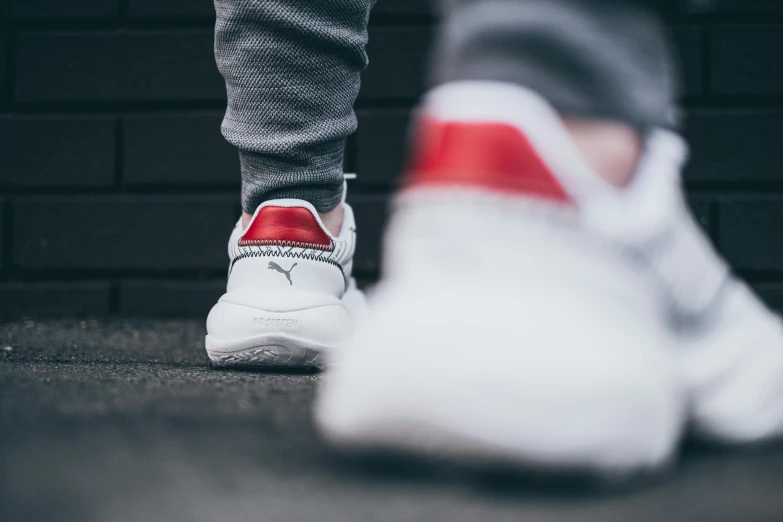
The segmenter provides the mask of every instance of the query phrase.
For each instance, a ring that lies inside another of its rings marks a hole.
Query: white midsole
[[[352,286],[350,295],[346,294],[346,299],[342,300],[326,295],[290,290],[273,290],[252,293],[230,292],[224,295],[210,312],[207,323],[206,349],[212,353],[230,353],[271,344],[300,347],[321,351],[337,349],[347,344],[352,336],[354,323],[351,306],[359,299],[355,294],[362,295]]]
[[[630,260],[608,249],[568,226],[567,216],[531,219],[525,209],[498,201],[484,206],[479,195],[456,202],[452,194],[441,199],[433,193],[429,202],[403,208],[389,226],[387,280],[376,290],[369,315],[324,381],[316,411],[320,431],[333,443],[350,448],[393,449],[460,459],[496,460],[533,467],[578,468],[620,474],[660,466],[672,459],[684,426],[686,402],[672,353],[673,342],[660,313],[654,286]]]
[[[457,289],[435,288],[425,303],[408,299],[412,286],[379,291],[367,329],[361,327],[354,342],[326,378],[316,413],[322,433],[339,445],[354,448],[389,448],[463,459],[510,461],[532,466],[585,468],[618,473],[661,466],[673,456],[684,421],[684,405],[663,333],[629,314],[603,303],[577,299],[565,302],[559,293],[542,291],[540,285],[532,285],[526,295],[470,282]]]

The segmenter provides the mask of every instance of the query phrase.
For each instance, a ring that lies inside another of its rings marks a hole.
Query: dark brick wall
[[[225,240],[239,212],[237,153],[223,141],[218,130],[226,95],[212,55],[212,0],[0,0],[0,315],[44,313],[174,315],[203,315],[222,291],[226,268]],[[688,136],[693,146],[693,160],[685,176],[694,212],[724,253],[773,305],[783,306],[783,117],[783,2],[776,0],[715,0],[697,3],[711,8],[700,13],[669,12],[673,38],[683,63]],[[410,109],[423,88],[427,47],[432,37],[434,18],[425,0],[380,0],[371,23],[370,62],[357,108],[361,128],[348,148],[347,169],[361,173],[350,194],[362,229],[356,263],[359,278],[370,282],[377,276],[380,232],[403,155],[403,143]]]

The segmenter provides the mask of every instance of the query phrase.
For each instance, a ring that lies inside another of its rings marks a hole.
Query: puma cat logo
[[[292,280],[290,274],[293,269],[299,263],[294,263],[292,267],[287,271],[274,262],[269,261],[268,269],[277,271],[285,275],[290,284],[293,285]]]

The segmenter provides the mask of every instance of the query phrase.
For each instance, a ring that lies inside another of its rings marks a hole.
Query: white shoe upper
[[[783,327],[779,318],[765,307],[744,283],[734,278],[688,210],[682,194],[681,173],[688,149],[679,135],[659,129],[648,135],[643,156],[631,185],[619,188],[604,181],[587,166],[568,136],[560,118],[543,98],[530,91],[509,85],[468,82],[444,86],[432,92],[425,102],[425,113],[436,120],[470,122],[492,121],[510,124],[526,137],[567,195],[575,218],[568,225],[612,251],[650,281],[665,324],[673,332],[674,354],[689,397],[691,426],[701,435],[719,440],[749,442],[783,433]]]
[[[547,102],[534,92],[511,85],[482,82],[462,82],[435,89],[425,100],[425,113],[429,118],[446,121],[503,123],[514,127],[524,136],[567,195],[570,209],[577,218],[572,225],[606,245],[642,262],[658,279],[674,311],[687,315],[697,315],[712,303],[729,277],[729,272],[724,262],[717,256],[686,208],[681,191],[681,170],[687,155],[686,144],[675,133],[657,129],[648,136],[643,157],[632,182],[626,187],[617,187],[603,180],[586,164],[566,132],[560,118]]]
[[[780,322],[730,272],[686,209],[679,179],[687,148],[678,135],[662,130],[650,133],[638,171],[630,186],[619,188],[605,182],[587,166],[571,141],[559,116],[542,97],[518,86],[485,82],[462,82],[438,87],[424,99],[408,186],[399,196],[386,237],[383,284],[379,285],[367,323],[324,386],[317,411],[320,427],[331,440],[348,445],[386,446],[466,458],[496,458],[535,465],[621,471],[660,465],[672,456],[686,424],[707,437],[738,442],[751,442],[783,433],[783,330]]]
[[[230,237],[228,249],[230,260],[227,290],[210,312],[207,322],[206,350],[213,364],[225,366],[283,366],[323,368],[331,356],[349,342],[358,316],[362,315],[365,305],[364,297],[351,276],[356,242],[356,230],[352,208],[343,201],[344,219],[338,235],[330,234],[312,204],[301,200],[281,199],[268,201],[258,207],[246,230],[239,221]]]

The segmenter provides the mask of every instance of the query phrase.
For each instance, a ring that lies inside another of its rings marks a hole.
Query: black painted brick
[[[7,38],[4,32],[0,31],[0,98],[3,94],[6,80],[8,59]],[[0,99],[0,103],[4,100]]]
[[[6,211],[5,207],[6,203],[5,203],[4,199],[0,198],[0,271],[2,271],[4,267],[4,257],[5,231],[6,227],[5,220]]]
[[[122,282],[120,286],[120,313],[137,316],[143,316],[206,317],[211,308],[225,291],[226,287],[226,281],[171,281],[149,280],[131,280]]]
[[[370,28],[370,39],[367,47],[370,63],[362,78],[363,84],[360,97],[366,99],[401,99],[412,100],[418,98],[425,86],[426,65],[432,31],[428,28],[387,28]]]
[[[380,14],[429,14],[435,12],[435,0],[380,0],[376,5],[373,12]]]
[[[702,92],[701,38],[700,30],[696,27],[679,27],[672,30],[672,36],[675,47],[677,50],[681,69],[683,94],[687,96],[695,96]]]
[[[766,182],[783,181],[783,149],[780,145],[780,138],[783,134],[783,112],[777,111],[700,111],[690,114],[687,126],[687,134],[692,147],[692,156],[691,163],[686,171],[686,180],[696,182]]]
[[[55,282],[33,283],[0,283],[0,316],[33,316],[54,314],[81,315],[103,315],[110,312],[110,283],[103,281],[98,282],[67,282],[63,283]]]
[[[719,209],[720,226],[719,243],[725,256],[735,268],[743,270],[770,271],[783,270],[783,236],[780,232],[783,221],[783,199],[775,198],[743,198],[739,199],[728,199],[720,202]]]
[[[120,0],[7,0],[4,6],[6,16],[13,18],[109,18],[118,16]]]
[[[780,58],[783,54],[783,26],[764,26],[746,27],[718,27],[713,29],[712,38],[711,90],[714,94],[725,95],[783,95],[783,69],[780,65]]]
[[[710,11],[715,12],[740,13],[783,13],[783,3],[778,0],[712,0],[708,2],[692,0],[692,3],[708,4]]]
[[[172,184],[181,185],[220,184],[238,187],[240,179],[239,163],[237,150],[226,142],[219,131],[223,113],[202,113],[198,114],[183,114],[131,116],[123,120],[125,152],[124,159],[124,181],[130,185]]]
[[[363,272],[376,272],[380,266],[380,258],[383,233],[387,216],[388,198],[381,196],[352,196],[349,192],[348,200],[355,212],[357,224],[357,248],[354,259],[355,270]]]
[[[779,313],[783,313],[783,284],[766,284],[758,285],[754,288],[762,300],[766,302],[768,306]]]
[[[225,98],[225,87],[214,61],[212,31],[199,31],[104,33],[26,33],[19,36],[17,47],[15,96],[20,102],[203,101],[219,101]]]
[[[214,18],[215,14],[214,4],[212,0],[129,0],[127,6],[127,13],[130,18],[155,18],[159,17],[164,18]]]
[[[711,203],[708,198],[698,197],[688,197],[688,204],[693,215],[696,220],[703,229],[709,233],[713,221]]]
[[[17,198],[14,208],[14,261],[25,269],[222,269],[227,267],[226,243],[237,216],[238,195],[188,196],[95,195],[91,196],[33,196]]]
[[[69,116],[65,117],[18,117],[0,118],[0,186],[25,187],[103,186],[114,184],[115,130],[114,118]]]
[[[357,147],[356,159],[357,173],[359,174],[358,183],[372,185],[388,185],[398,181],[406,156],[406,140],[409,123],[409,111],[401,110],[367,110],[358,112],[359,126],[356,139]]]

